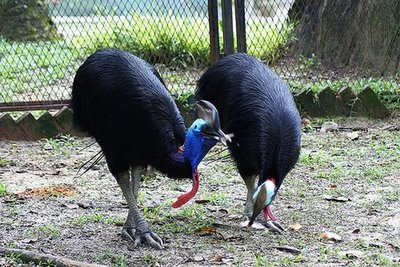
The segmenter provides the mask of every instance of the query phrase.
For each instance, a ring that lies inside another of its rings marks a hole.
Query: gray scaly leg
[[[128,171],[121,173],[117,178],[118,183],[129,206],[129,211],[128,216],[122,231],[122,236],[134,242],[134,247],[136,247],[142,243],[147,243],[151,246],[158,249],[163,249],[163,243],[160,237],[151,231],[145,219],[138,208],[136,199],[138,194],[140,181],[142,170],[136,169],[133,172],[132,182]]]

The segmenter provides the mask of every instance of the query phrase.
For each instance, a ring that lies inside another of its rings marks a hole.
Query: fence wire
[[[0,37],[0,103],[17,104],[21,110],[30,108],[30,103],[43,101],[48,104],[69,99],[74,75],[77,69],[89,55],[98,49],[113,47],[129,51],[155,65],[165,80],[169,89],[176,95],[184,95],[194,91],[196,81],[202,72],[209,64],[210,57],[208,15],[208,0],[125,0],[121,1],[99,0],[82,1],[74,0],[30,0],[26,9],[27,1],[5,1],[10,3],[0,15],[0,26],[12,23],[10,17],[20,12],[27,15],[23,19],[34,21],[49,14],[50,26],[50,35],[42,35],[37,38],[27,36],[14,40],[6,36]],[[291,33],[291,26],[287,19],[287,12],[294,0],[278,0],[274,1],[262,0],[245,1],[248,52],[270,63],[275,63],[289,37],[284,35]],[[290,72],[294,66],[286,66],[285,72]],[[35,13],[28,13],[32,8],[37,9]],[[222,47],[222,33],[219,34]],[[219,8],[219,20],[222,12]],[[15,28],[21,27],[16,23]]]
[[[76,0],[4,0],[0,5],[0,105],[16,106],[15,110],[22,110],[32,108],[31,103],[37,102],[45,108],[58,101],[68,101],[74,76],[77,69],[90,54],[99,49],[113,47],[128,51],[155,65],[172,93],[179,96],[186,96],[193,92],[197,80],[210,62],[210,41],[208,7],[208,0],[92,0],[84,1]],[[274,69],[286,80],[300,80],[301,67],[297,60],[283,58],[294,39],[294,23],[289,17],[288,13],[295,0],[245,0],[246,40],[248,53],[259,58]],[[19,29],[37,23],[46,24],[32,28],[32,34],[25,34],[14,39],[10,37],[19,32]],[[219,39],[222,47],[222,23],[219,21],[220,33]],[[221,0],[219,0],[219,20],[221,19]],[[12,18],[16,16],[20,18],[15,22]],[[5,28],[10,28],[12,32],[7,32]],[[46,33],[39,32],[40,27]]]

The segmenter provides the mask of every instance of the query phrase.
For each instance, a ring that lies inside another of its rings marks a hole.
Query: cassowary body
[[[197,119],[187,132],[182,118],[173,99],[166,88],[164,83],[155,68],[143,60],[129,53],[115,49],[107,49],[95,52],[81,65],[76,74],[73,84],[71,107],[73,111],[73,123],[79,129],[87,132],[94,137],[100,146],[105,157],[110,171],[116,179],[129,206],[129,213],[122,232],[123,236],[133,241],[135,246],[145,241],[155,248],[162,248],[163,244],[161,238],[151,231],[137,206],[136,199],[138,194],[140,179],[145,167],[150,165],[169,176],[178,178],[193,177],[193,187],[192,191],[180,197],[174,206],[178,207],[188,201],[196,193],[198,186],[198,179],[197,166],[208,151],[223,135],[219,128],[218,113],[212,105],[206,102],[202,102],[197,106],[204,118]]]
[[[276,219],[272,213],[269,206],[273,200],[285,177],[298,160],[300,148],[300,117],[292,95],[288,87],[280,78],[257,59],[245,54],[238,53],[224,57],[213,65],[202,75],[197,85],[196,98],[208,100],[215,105],[219,112],[222,130],[233,134],[233,138],[229,146],[231,154],[237,165],[238,170],[246,184],[248,190],[245,213],[250,219],[250,225],[263,209],[267,225],[278,231],[277,224],[271,223]],[[257,186],[255,183],[258,176]]]

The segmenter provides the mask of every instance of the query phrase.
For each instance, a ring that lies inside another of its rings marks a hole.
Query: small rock
[[[339,128],[337,123],[333,122],[326,122],[321,125],[321,130],[319,131],[323,133],[327,132],[331,132],[338,131]]]
[[[48,143],[46,143],[43,148],[45,149],[43,150],[53,150],[53,147]]]
[[[195,262],[199,262],[204,261],[204,258],[201,256],[198,255],[194,256],[192,260]]]
[[[353,141],[359,139],[359,135],[358,132],[349,132],[351,133],[347,133],[346,136],[348,138]]]

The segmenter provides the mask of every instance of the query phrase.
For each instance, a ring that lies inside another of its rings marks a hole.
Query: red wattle
[[[265,219],[267,220],[271,219],[269,220],[275,221],[277,220],[276,216],[272,213],[272,211],[270,207],[270,205],[266,206],[263,210],[263,214]]]
[[[193,183],[192,190],[180,196],[172,205],[173,208],[177,208],[181,206],[186,203],[195,196],[199,188],[199,176],[197,168],[196,168],[193,173]]]

